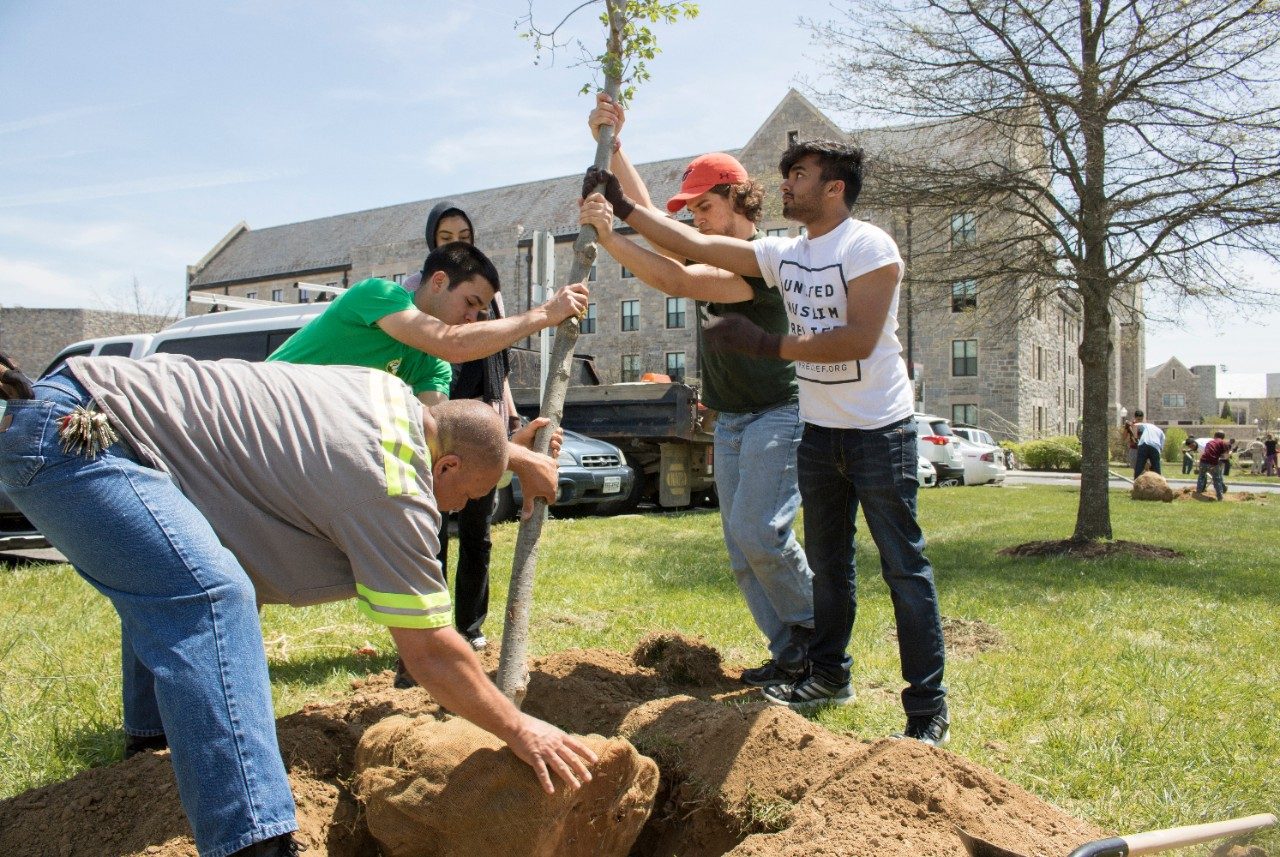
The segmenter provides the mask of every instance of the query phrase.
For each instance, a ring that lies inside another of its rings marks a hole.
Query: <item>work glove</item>
[[[715,352],[735,352],[757,357],[780,358],[781,336],[764,331],[740,314],[728,313],[722,316],[713,317],[703,325],[704,342],[708,350]]]
[[[34,393],[30,380],[7,355],[0,353],[0,397],[9,400],[29,400],[34,398]]]
[[[587,169],[584,179],[582,195],[584,199],[592,193],[596,192],[600,185],[605,185],[601,191],[606,200],[610,203],[615,215],[625,222],[635,208],[635,203],[625,195],[616,176],[609,171],[592,166]]]

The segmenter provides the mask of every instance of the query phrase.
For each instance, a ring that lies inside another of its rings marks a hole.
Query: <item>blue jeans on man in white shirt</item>
[[[0,435],[0,478],[14,503],[95,588],[110,599],[121,618],[126,732],[134,736],[167,735],[181,799],[202,857],[225,857],[252,844],[297,829],[293,799],[277,743],[269,679],[252,582],[200,512],[164,472],[142,465],[124,442],[117,442],[93,458],[61,449],[58,421],[74,408],[92,405],[88,391],[65,369],[36,383],[36,400],[8,402],[12,423]]]

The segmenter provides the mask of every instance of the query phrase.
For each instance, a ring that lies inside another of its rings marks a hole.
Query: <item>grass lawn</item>
[[[952,656],[947,673],[954,727],[951,749],[987,765],[1043,797],[1108,829],[1130,832],[1280,809],[1280,716],[1280,661],[1275,652],[1280,640],[1280,529],[1275,523],[1280,500],[1228,504],[1137,504],[1119,492],[1111,494],[1115,536],[1177,548],[1187,556],[1176,561],[1013,559],[996,556],[997,549],[1024,541],[1067,537],[1072,528],[1078,495],[1067,487],[1010,486],[922,491],[921,515],[946,617],[991,625],[1002,641],[996,648]],[[535,606],[535,654],[581,646],[629,650],[645,632],[666,628],[704,637],[732,663],[755,664],[766,654],[728,572],[717,513],[703,512],[551,521],[544,532]],[[119,758],[118,626],[109,605],[65,566],[0,567],[0,797]],[[347,691],[351,678],[392,664],[389,636],[345,603],[305,609],[266,608],[263,624],[279,714]],[[862,529],[857,536],[863,581],[854,641],[856,705],[815,715],[827,727],[862,738],[878,738],[902,727],[898,662],[887,589],[879,577],[874,547]],[[496,527],[494,568],[506,578],[517,528],[511,524]],[[495,580],[489,635],[500,634],[506,581]],[[1280,837],[1272,832],[1257,842],[1280,853]],[[367,641],[381,653],[371,658],[354,654]]]

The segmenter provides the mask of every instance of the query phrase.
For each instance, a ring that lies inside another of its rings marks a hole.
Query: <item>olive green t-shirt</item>
[[[294,334],[268,357],[268,361],[320,365],[349,365],[380,369],[394,375],[411,387],[415,395],[425,392],[438,392],[448,397],[452,371],[449,363],[404,344],[382,330],[376,323],[386,316],[414,308],[413,295],[397,283],[379,278],[370,278],[357,283],[340,296],[322,313]]]
[[[704,346],[702,327],[698,324],[698,350],[702,385],[701,398],[708,407],[726,413],[755,413],[799,398],[793,362],[779,359],[754,357],[736,353],[710,352]],[[744,277],[754,294],[750,300],[734,303],[696,302],[700,322],[727,313],[739,313],[765,331],[784,335],[788,333],[788,322],[781,292],[768,286],[762,278]],[[762,237],[758,230],[752,240]]]

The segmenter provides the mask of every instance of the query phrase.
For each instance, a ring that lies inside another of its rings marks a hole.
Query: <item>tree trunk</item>
[[[1110,371],[1113,349],[1110,330],[1111,314],[1106,297],[1090,290],[1082,292],[1084,323],[1079,355],[1082,365],[1083,394],[1082,409],[1082,459],[1079,503],[1074,538],[1084,540],[1111,539],[1112,533],[1109,510],[1109,476],[1108,469],[1110,426],[1108,417],[1110,392]]]
[[[547,517],[547,504],[537,499],[532,517],[521,521],[516,542],[497,679],[498,688],[519,707],[523,702],[528,682],[527,660],[529,643],[529,625],[540,536]],[[571,318],[561,323],[557,329],[545,397],[539,415],[550,419],[550,424],[537,433],[534,449],[542,454],[548,451],[551,434],[560,426],[576,342],[579,335],[579,320]],[[584,280],[596,257],[596,230],[588,225],[582,227],[574,244],[575,256],[567,282],[572,283]],[[609,20],[608,52],[614,57],[622,57],[623,0],[606,0]],[[610,126],[602,126],[593,165],[607,170],[610,165],[615,130]],[[605,91],[616,101],[620,95],[621,83],[617,72],[606,72]]]

